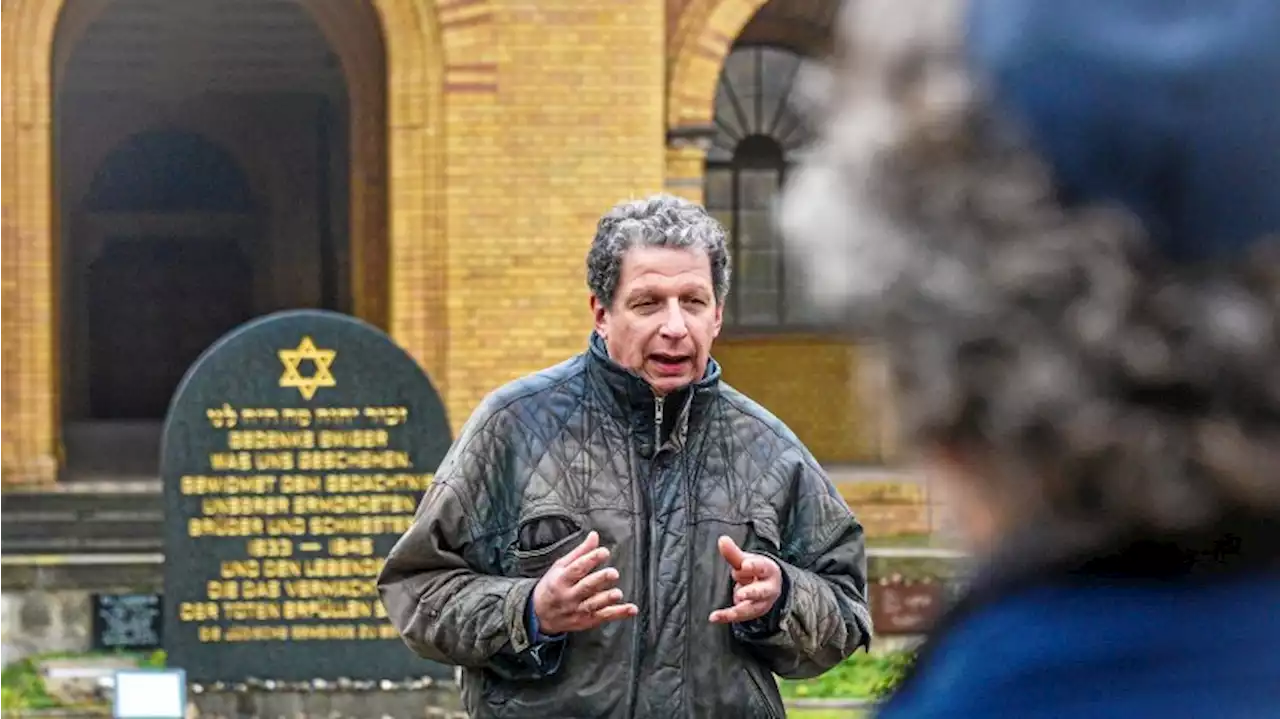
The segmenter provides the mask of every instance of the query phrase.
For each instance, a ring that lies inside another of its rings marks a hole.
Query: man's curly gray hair
[[[710,261],[712,284],[717,303],[722,304],[729,291],[731,264],[723,226],[700,205],[670,194],[658,194],[644,199],[620,202],[600,218],[586,261],[587,283],[592,294],[606,307],[612,307],[625,254],[630,249],[637,246],[666,247],[705,251]]]
[[[841,23],[842,47],[829,70],[809,77],[821,133],[782,198],[781,223],[793,260],[804,267],[814,302],[888,345],[904,429],[916,446],[955,449],[977,458],[985,496],[999,497],[1026,522],[1046,522],[1087,549],[1118,538],[1204,531],[1237,514],[1280,514],[1280,256],[1274,242],[1260,242],[1253,258],[1194,267],[1165,263],[1151,248],[1135,218],[1114,206],[1063,207],[1048,169],[998,114],[963,59],[962,0],[860,0],[846,4]]]

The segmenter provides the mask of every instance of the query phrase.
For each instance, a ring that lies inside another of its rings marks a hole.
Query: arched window
[[[807,324],[803,304],[792,300],[799,292],[794,278],[788,278],[781,246],[774,229],[773,204],[787,171],[789,158],[809,140],[805,126],[795,111],[792,95],[803,58],[790,50],[772,46],[748,46],[735,49],[726,60],[718,85],[715,109],[716,132],[707,156],[704,198],[709,211],[721,221],[729,232],[734,266],[733,285],[724,317],[727,326],[745,329],[774,329]]]

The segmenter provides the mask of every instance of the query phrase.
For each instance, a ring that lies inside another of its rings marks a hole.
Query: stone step
[[[930,494],[926,485],[915,483],[888,481],[850,482],[834,481],[835,485],[842,498],[853,507],[870,504],[885,505],[920,505],[929,504]]]
[[[6,491],[3,496],[4,501],[0,513],[6,523],[11,517],[18,518],[23,516],[46,515],[73,520],[132,513],[140,513],[146,516],[163,514],[163,497],[159,492],[136,493],[80,494],[56,493],[14,492]]]
[[[3,551],[5,556],[30,555],[108,554],[121,553],[151,553],[163,551],[163,536],[157,531],[155,535],[142,538],[84,537],[74,536],[62,536],[54,538],[3,537]]]
[[[906,505],[889,505],[870,503],[851,503],[851,508],[863,528],[868,541],[884,538],[900,537],[906,535],[929,535],[941,529],[941,512],[924,504]]]
[[[163,547],[164,498],[157,492],[92,494],[59,492],[6,491],[0,511],[0,543],[5,554],[136,552],[158,551]]]
[[[0,538],[5,556],[38,554],[45,555],[130,553],[159,552],[163,550],[163,526],[159,523],[124,522],[111,525],[96,523],[76,525],[66,524],[36,524],[17,526],[6,520]]]
[[[12,540],[56,540],[62,538],[71,538],[88,540],[109,539],[142,540],[163,537],[163,518],[158,515],[142,518],[137,516],[97,518],[92,520],[72,521],[47,521],[35,516],[20,517],[4,517],[0,530],[0,537],[6,546]]]

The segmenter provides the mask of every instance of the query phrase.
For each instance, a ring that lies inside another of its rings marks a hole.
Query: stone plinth
[[[0,605],[3,611],[3,661],[6,665],[33,654],[56,652],[84,652],[90,648],[92,623],[91,612],[91,597],[88,592],[66,591],[6,591],[0,597]]]
[[[396,686],[390,689],[353,687],[291,688],[228,687],[216,688],[200,687],[201,691],[191,690],[187,719],[276,719],[283,716],[292,719],[368,719],[429,717],[435,719],[466,719],[456,685],[451,682],[423,682],[410,686]]]

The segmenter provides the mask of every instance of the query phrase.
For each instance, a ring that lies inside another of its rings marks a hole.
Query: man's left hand
[[[734,606],[711,612],[710,622],[728,624],[749,621],[763,616],[771,610],[781,594],[782,580],[781,569],[775,561],[766,556],[744,552],[729,536],[720,536],[718,543],[718,550],[730,565],[735,583],[733,594]]]

